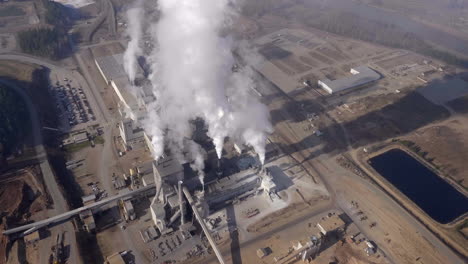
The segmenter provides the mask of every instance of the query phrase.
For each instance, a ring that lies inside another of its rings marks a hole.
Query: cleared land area
[[[34,219],[40,219],[44,216],[44,210],[51,205],[50,199],[44,184],[39,166],[33,166],[28,168],[6,173],[0,175],[0,206],[0,210],[2,214],[0,221],[0,229],[4,230],[15,225],[20,225]],[[24,250],[25,244],[21,241],[10,241],[8,237],[2,235],[0,242],[0,263],[5,263],[9,259],[8,263],[15,263],[12,260],[24,258],[26,256],[17,255]],[[33,258],[27,258],[23,260],[34,262]]]
[[[423,155],[425,159],[430,160],[438,169],[441,173],[450,177],[464,188],[468,190],[468,165],[466,162],[468,159],[468,126],[461,120],[454,119],[444,123],[431,126],[425,127],[410,135],[404,137],[404,140],[414,142],[413,149],[420,148],[419,152]]]
[[[441,61],[403,50],[391,49],[322,32],[303,25],[297,30],[297,24],[287,22],[270,14],[258,17],[260,31],[255,42],[259,47],[268,47],[268,43],[284,50],[279,57],[264,56],[267,61],[257,70],[295,102],[284,103],[283,110],[296,108],[295,114],[278,116],[281,107],[271,109],[273,102],[270,107],[276,132],[284,130],[277,125],[287,122],[289,133],[281,132],[288,137],[294,133],[305,134],[284,147],[292,153],[296,151],[309,152],[301,159],[329,167],[325,177],[333,179],[335,190],[343,190],[337,199],[342,208],[347,207],[350,200],[364,195],[367,200],[359,199],[365,205],[370,221],[376,221],[379,228],[369,231],[396,263],[412,263],[422,258],[429,263],[443,263],[442,248],[424,240],[428,237],[420,235],[422,225],[411,216],[391,206],[392,199],[384,194],[378,194],[348,179],[331,176],[338,170],[329,159],[344,152],[351,162],[338,163],[346,169],[365,179],[367,174],[360,169],[359,163],[353,165],[358,157],[354,154],[373,150],[374,145],[379,146],[384,142],[411,137],[420,141],[431,141],[433,156],[421,144],[419,154],[432,159],[445,172],[452,171],[454,182],[463,182],[455,172],[465,170],[462,160],[466,159],[463,153],[467,150],[460,128],[449,125],[453,134],[440,134],[440,139],[435,139],[437,132],[421,131],[433,125],[447,125],[454,112],[445,105],[456,105],[461,114],[464,107],[463,87],[447,91],[446,96],[437,101],[431,95],[442,91],[441,87],[451,87],[450,83],[463,79],[463,69],[447,66]],[[332,96],[325,95],[321,89],[314,85],[321,78],[337,79],[349,74],[349,68],[366,65],[382,75],[382,79],[372,84]],[[434,224],[431,219],[417,216],[418,220],[428,226],[446,243],[455,247],[460,253],[468,243],[459,230],[463,230],[463,220],[448,227]],[[305,74],[291,74],[293,68],[284,64],[284,59],[298,57],[300,62],[311,67]],[[430,255],[424,252],[435,247],[442,251]],[[266,100],[278,100],[278,95],[264,95]],[[299,11],[290,6],[288,11],[291,16]],[[438,156],[435,147],[439,144],[444,149]],[[304,42],[320,43],[308,49]],[[455,138],[442,143],[445,137],[457,134]],[[413,213],[419,210],[405,205],[406,210]],[[312,85],[308,88],[303,84],[303,80],[310,80]],[[357,222],[368,222],[350,215]],[[451,160],[453,154],[461,157]],[[317,104],[323,106],[318,108],[310,107]],[[322,134],[318,140],[317,130]],[[393,212],[393,216],[387,215],[389,211]],[[402,249],[397,244],[406,245]],[[458,150],[453,152],[456,143]],[[280,61],[283,67],[277,67]],[[290,71],[285,73],[285,66]]]

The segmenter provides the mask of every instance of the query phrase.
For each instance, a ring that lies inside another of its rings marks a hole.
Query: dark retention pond
[[[431,217],[435,220],[444,224],[452,221],[461,215],[468,211],[468,198],[443,179],[417,160],[405,152],[399,149],[393,149],[371,159],[369,162],[373,168],[415,203]]]

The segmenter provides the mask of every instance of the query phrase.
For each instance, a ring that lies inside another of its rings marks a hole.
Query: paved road
[[[32,130],[33,142],[35,149],[37,155],[43,156],[47,155],[43,145],[40,121],[36,108],[22,87],[19,87],[15,84],[5,80],[0,80],[1,83],[10,88],[15,90],[22,98],[25,103],[29,113],[32,125]],[[51,168],[48,159],[44,159],[40,164],[46,188],[52,199],[54,208],[47,213],[51,215],[59,214],[68,211],[68,206],[61,192]],[[66,224],[51,230],[51,236],[46,240],[50,243],[41,243],[40,258],[40,263],[48,264],[48,258],[52,241],[54,240],[57,233],[67,233],[65,243],[70,245],[71,251],[70,249],[69,263],[79,263],[78,260],[79,259],[76,242],[75,231],[73,226],[70,222]]]

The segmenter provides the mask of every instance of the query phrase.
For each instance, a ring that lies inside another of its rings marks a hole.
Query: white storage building
[[[352,69],[350,71],[352,75],[348,77],[343,78],[336,80],[331,80],[327,79],[318,81],[318,85],[330,94],[338,92],[363,85],[380,79],[381,75],[372,69],[366,66],[360,66]]]

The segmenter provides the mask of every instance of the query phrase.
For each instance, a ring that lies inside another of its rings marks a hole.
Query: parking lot
[[[78,82],[68,78],[59,78],[57,75],[56,81],[51,83],[49,88],[52,95],[55,100],[55,104],[62,122],[62,130],[70,130],[76,126],[96,120],[95,114],[92,109],[88,100],[87,96],[82,87]]]

